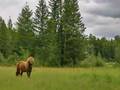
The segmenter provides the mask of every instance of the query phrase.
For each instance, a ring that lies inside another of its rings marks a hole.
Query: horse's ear
[[[34,57],[34,54],[32,53],[28,56],[30,57]]]

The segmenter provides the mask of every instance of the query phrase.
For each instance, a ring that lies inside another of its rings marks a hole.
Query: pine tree
[[[15,47],[15,43],[14,42],[16,41],[14,41],[16,37],[14,37],[14,34],[12,21],[10,17],[9,18],[7,26],[7,32],[8,40],[7,44],[8,42],[9,51],[7,51],[11,54],[10,55],[14,52],[11,51],[13,51]]]
[[[33,12],[32,14],[32,10],[30,10],[29,5],[26,4],[24,8],[23,7],[22,11],[19,16],[17,20],[17,24],[18,38],[18,43],[17,44],[19,47],[20,48],[24,51],[23,49],[27,50],[27,49],[31,51],[33,50],[34,35],[33,28],[34,28],[32,16]]]
[[[64,55],[64,41],[63,28],[62,23],[63,9],[63,0],[49,0],[52,2],[50,3],[52,14],[51,12],[51,17],[53,21],[56,34],[56,38],[57,48],[57,52],[58,56],[57,59],[58,57],[58,61],[61,67],[62,65],[63,67]]]
[[[34,24],[35,28],[34,28],[37,34],[36,40],[37,39],[36,43],[37,49],[36,47],[37,50],[36,51],[38,55],[37,55],[39,59],[39,56],[42,64],[43,64],[44,61],[46,61],[47,61],[47,55],[46,57],[47,48],[46,50],[47,46],[46,47],[47,43],[46,39],[50,37],[45,36],[47,35],[47,26],[48,28],[47,24],[48,20],[48,16],[49,12],[48,14],[48,8],[46,4],[45,0],[39,0],[39,2],[37,6],[36,5],[36,10],[34,20]],[[44,60],[43,62],[42,60],[43,60]]]
[[[8,33],[7,27],[5,22],[2,18],[1,16],[0,18],[0,52],[6,57],[8,57],[8,52],[9,48],[8,45],[8,37],[7,33]]]
[[[39,0],[39,2],[37,6],[35,7],[38,9],[36,9],[34,21],[35,25],[35,30],[38,32],[40,33],[38,34],[43,33],[44,33],[47,28],[48,14],[48,8],[46,4],[45,0]]]
[[[63,20],[62,22],[63,18],[63,0],[59,0],[59,9],[60,9],[59,13],[58,26],[58,43],[59,53],[60,65],[63,66],[64,58],[64,37],[63,24]]]
[[[13,29],[13,26],[11,18],[9,16],[8,25],[8,29],[11,30]]]
[[[64,42],[64,65],[73,65],[73,66],[77,64],[82,60],[83,60],[85,56],[84,51],[85,53],[84,48],[85,50],[83,31],[84,33],[85,28],[83,23],[82,22],[81,15],[79,11],[78,1],[76,0],[65,0],[64,3],[63,19],[63,26],[64,40],[63,38]]]
[[[51,58],[50,56],[49,63],[59,66],[60,66],[60,57],[59,42],[59,35],[58,34],[60,27],[61,12],[61,0],[50,0],[49,4],[50,8],[50,17],[49,15],[50,18],[48,22],[48,33],[50,34],[48,34],[50,38],[49,37],[49,41],[50,41],[48,45],[49,45],[49,49],[50,53],[49,51]]]
[[[50,0],[49,4],[50,6],[51,11],[50,14],[51,18],[53,19],[55,23],[58,23],[60,13],[61,9],[60,11],[61,0]]]

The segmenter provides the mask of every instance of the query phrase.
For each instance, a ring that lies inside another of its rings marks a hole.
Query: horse
[[[29,56],[26,61],[19,61],[16,65],[16,76],[21,75],[22,77],[23,72],[26,72],[28,77],[30,78],[30,77],[32,70],[32,66],[34,62],[34,57],[33,56]]]

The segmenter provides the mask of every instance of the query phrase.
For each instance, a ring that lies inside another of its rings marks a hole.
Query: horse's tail
[[[20,63],[17,63],[16,68],[16,75],[17,77],[20,73],[20,68],[19,67]]]

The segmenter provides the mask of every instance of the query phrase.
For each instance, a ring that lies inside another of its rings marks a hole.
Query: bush
[[[0,51],[0,63],[3,63],[5,60],[6,62],[6,60],[2,53]]]
[[[0,54],[0,65],[13,65],[14,64],[15,65],[17,61],[18,57],[16,53],[13,54],[8,56],[8,57],[5,58],[3,54],[1,52]]]
[[[100,67],[105,66],[105,62],[104,59],[103,59],[99,56],[97,57],[93,55],[89,56],[85,59],[85,60],[81,62],[80,66],[85,67]]]
[[[15,54],[11,55],[7,58],[7,63],[10,64],[16,64],[17,60],[18,60],[18,56]]]

